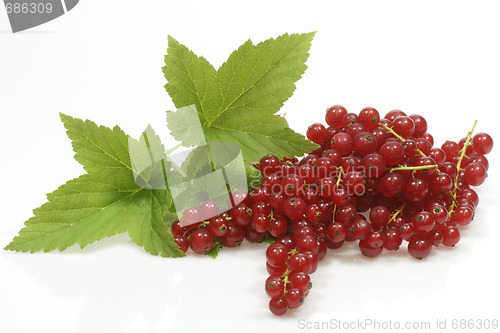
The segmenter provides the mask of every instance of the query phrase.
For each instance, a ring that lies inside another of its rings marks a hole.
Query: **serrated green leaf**
[[[200,58],[172,38],[169,39],[169,53],[165,58],[166,66],[164,70],[168,83],[166,88],[177,108],[195,105],[206,142],[233,142],[239,145],[246,161],[257,161],[266,154],[273,154],[279,157],[290,156],[300,156],[317,148],[316,144],[312,143],[289,128],[287,122],[275,114],[292,94],[295,89],[295,82],[301,77],[307,67],[305,63],[314,33],[303,34],[283,35],[275,39],[270,39],[256,45],[248,41],[238,48],[216,72],[204,58]],[[187,146],[192,145],[193,131],[192,121],[186,119],[193,113],[169,112],[167,116],[168,126],[175,138]]]
[[[163,223],[163,214],[169,209],[168,190],[151,190],[140,187],[136,184],[132,170],[128,148],[129,137],[118,127],[111,129],[65,115],[60,115],[69,136],[73,141],[73,147],[76,153],[75,158],[83,164],[88,173],[69,181],[58,189],[47,195],[48,201],[40,207],[34,210],[34,216],[25,222],[25,226],[5,249],[24,252],[50,251],[56,249],[63,250],[77,243],[82,248],[100,239],[128,231],[134,241],[151,253],[166,256],[179,256],[183,255]]]

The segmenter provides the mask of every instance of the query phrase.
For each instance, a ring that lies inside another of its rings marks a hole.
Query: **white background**
[[[72,11],[58,19],[25,32],[11,34],[6,13],[0,8],[0,245],[2,249],[15,236],[33,209],[45,203],[45,194],[84,171],[72,158],[73,152],[57,113],[61,112],[109,126],[117,125],[136,138],[149,122],[161,134],[167,146],[173,146],[166,131],[164,111],[175,108],[164,88],[165,80],[161,71],[169,34],[217,67],[248,37],[257,42],[285,33],[317,31],[305,75],[297,84],[297,91],[282,109],[292,128],[303,134],[310,123],[322,121],[326,107],[338,103],[355,112],[366,106],[373,106],[383,114],[395,108],[427,117],[430,131],[439,145],[447,139],[460,140],[478,118],[477,130],[488,132],[497,140],[500,82],[499,3],[494,1],[463,2],[459,1],[340,1],[252,1],[237,6],[235,1],[81,1]],[[239,250],[224,249],[217,260],[192,254],[182,259],[166,259],[149,255],[122,234],[90,245],[81,251],[76,245],[64,252],[25,254],[0,251],[0,332],[250,332],[305,331],[303,324],[316,321],[375,319],[381,321],[430,321],[434,329],[436,320],[446,320],[450,332],[452,319],[500,319],[498,257],[500,227],[496,209],[499,202],[498,147],[491,155],[488,181],[478,190],[481,200],[474,222],[462,230],[462,240],[454,249],[439,248],[423,261],[412,259],[404,249],[372,259],[364,258],[353,245],[331,252],[312,276],[314,286],[303,307],[279,319],[269,312],[263,286],[266,278],[264,245],[244,244]]]

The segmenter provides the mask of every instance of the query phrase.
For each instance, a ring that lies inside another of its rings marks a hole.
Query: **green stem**
[[[438,165],[428,165],[426,166],[421,166],[403,167],[395,167],[390,169],[390,172],[402,170],[421,170],[433,168],[438,168]]]
[[[459,157],[456,165],[457,169],[457,174],[454,180],[454,184],[455,192],[452,193],[452,197],[453,201],[448,211],[448,220],[451,216],[451,215],[454,211],[455,207],[457,207],[458,203],[456,199],[457,195],[455,191],[459,189],[458,184],[459,176],[461,169],[462,160],[466,157],[466,151],[470,143],[472,136],[473,133],[477,123],[477,119],[475,121],[472,128],[468,133],[466,137],[466,139],[462,148],[459,152]]]

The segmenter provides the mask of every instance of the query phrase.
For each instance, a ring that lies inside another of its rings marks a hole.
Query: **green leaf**
[[[215,238],[214,240],[214,244],[212,248],[207,254],[209,256],[213,258],[214,260],[217,257],[220,251],[224,246],[223,245],[218,238]]]
[[[48,201],[40,207],[34,210],[34,216],[25,222],[25,226],[5,249],[14,251],[29,252],[61,250],[78,243],[81,248],[100,239],[128,231],[133,240],[152,254],[159,254],[163,256],[184,256],[163,223],[163,216],[169,209],[169,194],[167,189],[159,190],[146,189],[138,186],[135,181],[129,154],[129,137],[118,127],[111,129],[65,115],[60,115],[69,136],[73,141],[73,147],[76,153],[75,158],[82,164],[88,173],[69,181],[53,192],[47,195]]]
[[[245,160],[255,162],[268,153],[279,157],[290,156],[300,156],[317,148],[317,146],[289,128],[287,122],[275,114],[295,90],[295,82],[301,77],[307,67],[305,63],[314,33],[303,34],[283,35],[275,39],[270,39],[256,45],[249,41],[243,44],[216,72],[210,64],[170,37],[169,42],[168,54],[165,58],[166,65],[163,70],[168,81],[166,88],[177,108],[195,105],[206,142],[234,142],[240,146]],[[196,130],[189,112],[167,112],[168,126],[175,138],[187,146],[193,145],[193,134]]]

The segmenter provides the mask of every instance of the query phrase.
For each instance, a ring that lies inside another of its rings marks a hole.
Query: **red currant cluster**
[[[405,240],[409,254],[419,260],[430,254],[432,246],[454,246],[460,239],[459,225],[467,225],[472,221],[479,197],[471,187],[480,185],[485,181],[489,161],[484,156],[493,149],[493,141],[487,133],[472,134],[474,129],[458,142],[447,141],[439,148],[433,146],[433,136],[427,132],[427,121],[420,115],[407,115],[399,110],[390,111],[381,119],[378,111],[373,108],[365,108],[358,114],[348,113],[344,107],[336,105],[327,110],[325,119],[329,127],[316,123],[308,128],[307,137],[321,147],[299,160],[266,156],[260,160],[258,167],[264,177],[260,186],[247,195],[241,192],[233,193],[233,200],[238,204],[228,212],[218,214],[216,205],[209,201],[185,211],[183,216],[185,220],[200,221],[199,216],[205,214],[215,217],[182,228],[177,220],[171,227],[176,241],[184,252],[190,247],[196,253],[209,253],[217,238],[226,247],[238,246],[245,238],[252,242],[261,242],[265,237],[276,240],[268,248],[266,253],[268,277],[265,289],[271,299],[269,305],[272,314],[281,315],[302,304],[312,285],[309,275],[317,269],[318,262],[325,257],[327,249],[338,249],[346,242],[358,242],[361,253],[370,258],[377,257],[384,250],[397,250]]]

